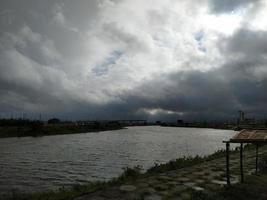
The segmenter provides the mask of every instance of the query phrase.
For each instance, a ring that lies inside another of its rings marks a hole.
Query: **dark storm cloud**
[[[235,35],[227,41],[226,45],[224,49],[225,53],[229,58],[228,62],[223,66],[223,70],[226,71],[231,82],[231,85],[235,86],[234,91],[237,95],[239,100],[245,105],[249,107],[255,108],[259,111],[262,106],[266,107],[267,97],[267,93],[263,91],[265,91],[267,87],[267,47],[266,49],[267,41],[267,31],[254,31],[246,29],[242,29],[237,31]]]
[[[131,113],[140,117],[156,119],[160,116],[160,118],[173,120],[178,118],[193,119],[232,119],[236,117],[238,109],[244,110],[258,117],[265,117],[267,110],[267,53],[266,49],[267,43],[267,31],[255,31],[244,29],[240,29],[231,37],[226,38],[220,42],[224,43],[221,49],[223,55],[227,58],[225,63],[221,66],[215,69],[204,72],[196,70],[162,75],[151,81],[145,83],[133,91],[125,97],[125,104],[118,106],[118,110],[121,107],[127,108],[126,113]],[[174,113],[170,115],[164,114],[152,116],[144,112],[135,112],[144,109],[151,110],[160,108],[167,111],[173,111]]]
[[[71,66],[66,64],[68,62],[63,56],[67,58],[74,58],[78,55],[82,55],[84,40],[77,31],[81,28],[89,28],[92,17],[97,11],[97,1],[82,1],[78,4],[73,4],[73,1],[50,1],[32,0],[26,1],[12,0],[1,2],[0,13],[0,61],[0,93],[1,97],[0,104],[0,112],[8,113],[17,112],[52,112],[64,108],[67,112],[70,101],[73,106],[75,102],[69,93],[71,91],[75,92],[72,81],[70,81],[68,76],[75,76],[76,72],[71,73],[67,75],[65,71],[72,71]],[[71,22],[80,21],[74,27],[67,23],[65,17]],[[63,12],[63,7],[67,8]],[[71,13],[70,9],[75,11]],[[65,48],[68,46],[72,48]]]
[[[260,80],[252,74],[248,74],[247,68],[241,63],[236,63],[229,63],[225,66],[219,68],[208,72],[194,71],[171,74],[167,74],[145,83],[141,86],[130,93],[124,94],[120,97],[123,101],[119,103],[111,103],[104,106],[99,106],[77,105],[77,117],[92,119],[137,119],[160,120],[175,121],[176,119],[195,120],[200,120],[236,119],[237,115],[237,111],[241,109],[254,116],[260,118],[265,117],[267,110],[267,94],[265,91],[267,87],[267,77]],[[151,114],[146,111],[152,111],[160,108],[159,113]],[[166,111],[172,111],[170,114]]]
[[[133,94],[128,96],[125,102],[128,102],[124,106],[128,107],[128,110],[134,114],[136,111],[144,108],[150,110],[156,109],[160,108],[167,111],[173,111],[173,114],[170,116],[166,114],[152,116],[144,112],[143,115],[146,118],[170,118],[174,120],[178,118],[191,119],[232,119],[236,117],[237,111],[241,109],[260,117],[264,117],[267,110],[267,93],[265,91],[267,87],[267,77],[259,81],[256,77],[250,74],[248,79],[247,69],[242,67],[236,72],[238,66],[232,65],[227,68],[221,68],[207,72],[193,71],[190,72],[167,75],[143,85]],[[172,84],[164,84],[171,80]],[[142,112],[137,114],[141,115]]]
[[[226,51],[230,51],[228,52],[234,54],[238,54],[240,53],[246,57],[249,56],[253,58],[254,57],[259,56],[263,56],[267,54],[267,32],[258,30],[259,31],[255,31],[248,29],[240,29],[229,39],[227,39],[226,44]]]
[[[196,70],[163,75],[152,81],[146,83],[131,93],[126,101],[129,107],[133,107],[132,111],[144,108],[152,110],[159,108],[166,110],[170,110],[178,113],[171,116],[172,119],[179,118],[194,119],[202,118],[207,119],[220,118],[227,119],[235,117],[237,110],[244,110],[258,117],[265,117],[267,110],[267,53],[266,49],[267,43],[267,32],[263,31],[254,31],[245,29],[241,29],[235,33],[232,37],[223,40],[224,45],[221,50],[225,57],[227,58],[225,64],[215,69],[206,72],[196,71]]]

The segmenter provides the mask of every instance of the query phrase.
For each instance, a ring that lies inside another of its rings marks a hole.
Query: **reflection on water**
[[[224,147],[222,141],[230,138],[234,133],[233,131],[209,129],[185,128],[167,127],[150,126],[146,127],[130,127],[127,129],[94,133],[66,135],[49,136],[33,138],[33,137],[0,139],[0,194],[11,190],[34,191],[41,191],[76,184],[80,184],[96,180],[107,180],[120,174],[123,167],[139,165],[146,169],[156,163],[163,163],[175,158],[192,155],[206,155]]]

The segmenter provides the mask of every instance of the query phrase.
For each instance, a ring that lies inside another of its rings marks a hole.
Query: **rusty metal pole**
[[[244,181],[243,166],[243,144],[241,141],[240,146],[240,168],[241,182],[242,184]]]
[[[230,186],[231,185],[230,181],[230,177],[229,162],[229,153],[230,143],[228,142],[226,142],[226,171],[227,185]]]
[[[256,167],[255,174],[258,175],[258,146],[259,146],[257,142],[256,145]]]

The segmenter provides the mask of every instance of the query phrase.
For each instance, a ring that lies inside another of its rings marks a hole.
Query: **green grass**
[[[177,158],[179,159],[169,161],[169,162],[162,164],[154,164],[156,165],[147,170],[147,174],[152,174],[164,172],[168,171],[175,170],[187,167],[190,167],[204,162],[208,162],[208,161],[223,157],[225,156],[225,150],[219,150],[214,153],[208,156],[200,157],[202,156],[189,157]],[[233,150],[232,153],[236,152],[238,150]]]

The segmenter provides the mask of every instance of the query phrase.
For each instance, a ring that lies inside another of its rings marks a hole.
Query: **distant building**
[[[239,125],[255,125],[256,123],[255,119],[253,118],[245,118],[245,113],[243,111],[239,111]]]
[[[88,121],[77,121],[76,124],[80,126],[97,126],[95,125],[102,126],[109,126],[114,125],[119,126],[117,125],[126,126],[135,126],[146,125],[147,123],[147,121],[145,120],[106,120],[92,121],[86,120]]]
[[[116,120],[118,123],[124,126],[134,126],[147,125],[147,121],[145,120]]]
[[[239,123],[241,123],[245,121],[245,113],[244,112],[240,110],[239,113]]]
[[[258,126],[258,124],[257,124],[255,119],[253,118],[247,118],[245,117],[245,113],[243,111],[239,111],[238,125],[237,130],[246,129],[254,128]]]

